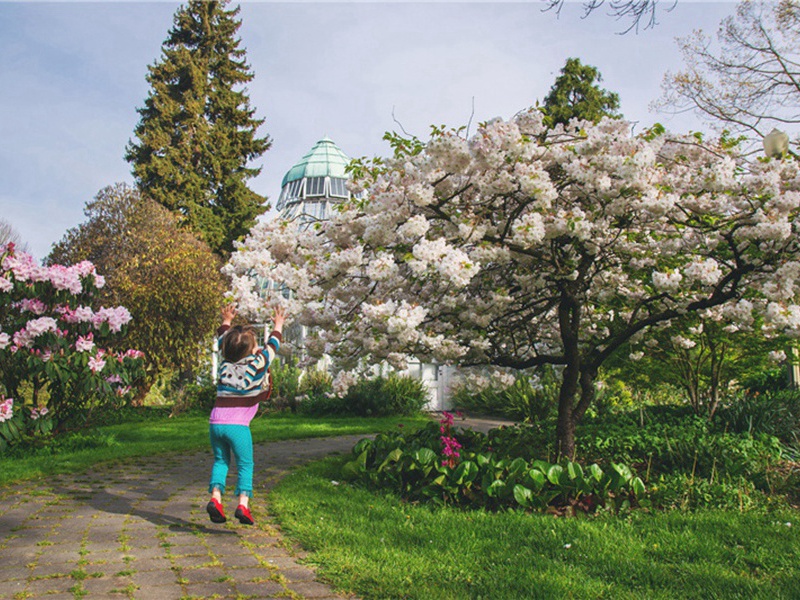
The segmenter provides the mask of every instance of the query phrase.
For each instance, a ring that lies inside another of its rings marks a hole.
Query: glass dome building
[[[346,168],[351,160],[331,139],[325,137],[316,143],[308,153],[284,175],[281,185],[281,191],[276,207],[283,218],[292,219],[299,218],[303,221],[312,222],[326,219],[330,215],[331,205],[351,197],[346,185],[349,178]]]

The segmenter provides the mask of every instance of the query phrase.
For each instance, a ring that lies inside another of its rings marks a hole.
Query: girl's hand
[[[229,304],[224,306],[221,310],[222,318],[222,325],[230,326],[233,320],[237,313],[236,308],[234,304]]]
[[[274,330],[281,332],[286,318],[286,313],[285,308],[279,306],[275,308],[274,317]]]

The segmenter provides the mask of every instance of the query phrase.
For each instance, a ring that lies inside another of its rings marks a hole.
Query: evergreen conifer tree
[[[597,84],[603,79],[597,68],[589,65],[583,65],[578,58],[569,58],[544,100],[543,111],[550,127],[559,123],[566,124],[573,118],[597,122],[604,116],[618,117],[619,97],[617,93],[607,91]]]
[[[264,120],[255,118],[244,86],[254,78],[236,35],[242,21],[238,18],[239,8],[227,10],[228,0],[218,1],[191,0],[176,11],[173,27],[163,45],[161,59],[149,68],[147,80],[151,87],[143,108],[138,109],[141,118],[134,131],[137,139],[128,143],[126,159],[132,164],[134,179],[142,192],[176,213],[204,239],[215,252],[225,254],[233,250],[233,242],[248,232],[258,216],[266,210],[264,198],[248,188],[247,181],[258,175],[261,169],[248,166],[271,146],[269,136],[257,137],[257,130]]]

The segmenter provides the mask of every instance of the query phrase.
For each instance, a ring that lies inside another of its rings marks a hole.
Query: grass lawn
[[[58,473],[78,472],[103,462],[174,452],[199,450],[208,447],[208,415],[186,415],[173,418],[154,419],[104,426],[76,433],[57,440],[52,445],[37,449],[22,456],[0,456],[0,487],[16,481],[44,477]],[[396,429],[399,422],[408,426],[421,425],[429,420],[427,416],[376,418],[369,419],[361,418],[308,417],[284,413],[276,413],[255,418],[251,425],[254,442],[262,442],[353,434],[365,434]]]
[[[333,485],[345,457],[334,457],[289,474],[270,495],[270,506],[287,535],[311,550],[310,561],[318,566],[320,575],[342,590],[351,591],[366,599],[555,599],[559,598],[660,599],[800,599],[800,514],[790,510],[742,513],[711,510],[649,514],[640,511],[621,517],[606,515],[578,518],[562,518],[513,511],[494,513],[429,508],[405,503],[392,496],[373,493],[344,483]]]

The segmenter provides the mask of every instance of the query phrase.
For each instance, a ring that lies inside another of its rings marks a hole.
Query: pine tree
[[[604,116],[618,117],[619,99],[618,94],[603,89],[597,83],[603,80],[598,69],[589,65],[583,65],[578,58],[569,58],[564,66],[544,101],[543,110],[551,126],[561,123],[566,124],[573,118],[597,122]]]
[[[204,239],[215,252],[225,254],[233,250],[233,242],[247,233],[255,222],[257,216],[265,211],[265,198],[246,187],[248,180],[258,175],[261,169],[248,166],[271,146],[269,136],[257,137],[257,130],[264,120],[255,118],[244,86],[254,78],[236,35],[241,23],[237,16],[240,8],[225,10],[229,0],[215,1],[191,0],[176,11],[173,27],[162,47],[162,58],[149,68],[147,80],[151,88],[143,108],[138,109],[141,118],[134,131],[138,141],[129,141],[125,158],[132,164],[134,179],[142,192],[176,213]]]

